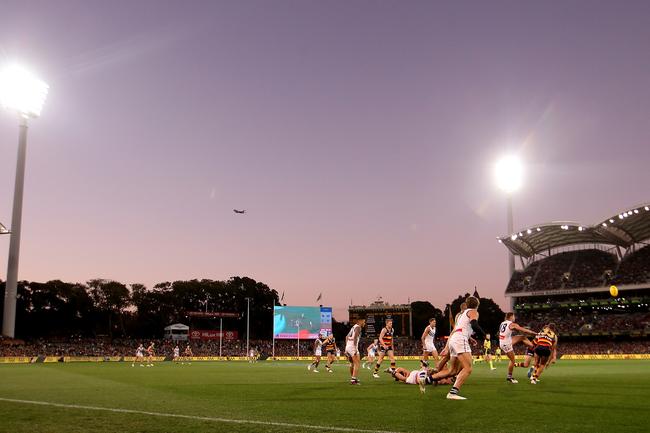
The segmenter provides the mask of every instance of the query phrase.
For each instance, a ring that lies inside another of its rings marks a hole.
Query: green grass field
[[[368,370],[361,372],[362,387],[347,384],[347,367],[341,363],[335,364],[335,374],[307,372],[304,362],[262,362],[255,364],[239,362],[196,362],[191,365],[174,365],[166,361],[151,368],[131,367],[130,363],[93,363],[0,365],[0,432],[200,432],[286,432],[337,431],[448,432],[515,432],[520,431],[573,432],[648,431],[648,411],[650,407],[650,361],[621,361],[560,361],[547,372],[538,385],[531,385],[525,380],[525,370],[519,369],[514,373],[522,381],[516,385],[505,383],[505,363],[501,362],[495,372],[480,363],[462,390],[468,401],[449,401],[444,399],[448,386],[428,387],[426,394],[421,395],[417,386],[398,384],[382,372],[382,379],[372,379]],[[57,406],[11,401],[6,399],[53,403],[71,406]],[[136,412],[107,411],[96,408],[125,409]],[[414,367],[416,362],[401,362],[404,367]],[[172,417],[160,414],[182,415]]]

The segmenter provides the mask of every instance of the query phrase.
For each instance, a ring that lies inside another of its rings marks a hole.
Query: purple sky
[[[553,220],[576,220],[589,225],[634,204],[650,201],[650,2],[435,2],[191,1],[4,1],[0,13],[0,62],[16,60],[36,71],[52,88],[41,118],[30,123],[20,279],[84,281],[97,277],[149,284],[167,280],[248,275],[284,292],[290,304],[313,304],[319,292],[341,320],[348,303],[369,303],[380,295],[389,302],[426,299],[439,306],[478,285],[480,294],[505,305],[503,293],[507,278],[506,250],[494,238],[505,233],[505,199],[493,186],[491,164],[503,152],[518,151],[528,166],[524,188],[515,197],[515,228]],[[0,221],[10,226],[18,124],[9,112],[0,113]],[[0,237],[0,278],[5,279],[8,236]],[[248,208],[246,216],[234,215],[232,208]]]

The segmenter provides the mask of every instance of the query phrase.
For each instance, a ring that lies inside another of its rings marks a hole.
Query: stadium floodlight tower
[[[15,325],[18,269],[21,231],[23,197],[28,119],[39,117],[48,92],[49,86],[29,72],[17,65],[10,65],[0,69],[0,106],[19,114],[19,139],[10,238],[7,275],[4,304],[2,334],[12,339],[15,335]]]
[[[514,155],[507,155],[498,160],[495,166],[495,177],[497,186],[506,194],[507,200],[507,225],[508,235],[512,235],[514,231],[512,201],[512,195],[521,188],[523,180],[523,165],[520,159]],[[513,253],[509,252],[508,261],[509,259],[509,273],[508,277],[510,278],[514,272],[515,268],[515,261]]]

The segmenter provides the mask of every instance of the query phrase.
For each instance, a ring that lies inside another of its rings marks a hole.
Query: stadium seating
[[[506,293],[516,293],[526,291],[543,291],[587,287],[600,287],[612,284],[642,284],[650,282],[650,246],[646,246],[631,254],[619,263],[615,255],[596,249],[590,249],[562,252],[536,261],[530,264],[522,271],[515,271],[509,282]]]

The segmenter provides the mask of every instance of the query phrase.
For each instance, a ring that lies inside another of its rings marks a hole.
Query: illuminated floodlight
[[[650,207],[649,206],[645,206],[645,208],[643,208],[647,211],[650,211]]]
[[[609,222],[613,224],[615,222],[614,219],[609,219]]]
[[[0,70],[0,106],[11,110],[15,110],[25,117],[39,117],[48,92],[49,86],[29,72],[17,65],[10,65]]]
[[[497,185],[501,190],[509,194],[510,194],[516,191],[521,187],[523,180],[523,165],[519,158],[513,155],[502,157],[495,165],[495,177]]]
[[[512,239],[513,241],[517,239],[518,235],[517,234],[513,234],[511,237],[511,241]]]

